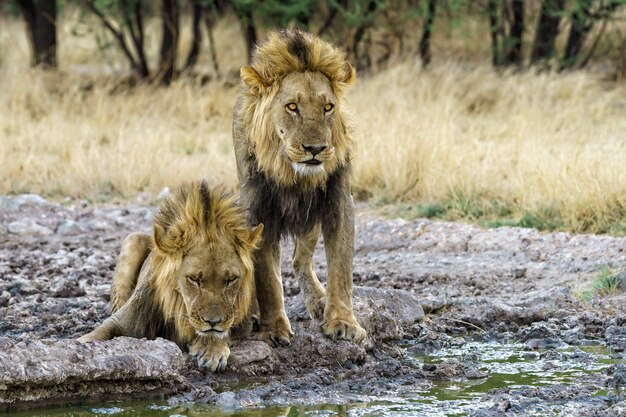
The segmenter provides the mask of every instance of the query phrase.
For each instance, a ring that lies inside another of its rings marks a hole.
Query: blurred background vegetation
[[[221,67],[216,49],[231,48],[231,44],[217,45],[213,33],[217,21],[230,17],[238,25],[249,55],[254,45],[267,29],[290,26],[301,28],[328,39],[344,48],[360,71],[378,71],[393,62],[406,57],[417,56],[427,66],[435,56],[452,54],[475,55],[485,59],[487,53],[494,67],[524,67],[535,65],[561,70],[582,68],[594,61],[612,62],[615,77],[622,81],[626,75],[625,31],[606,30],[612,25],[624,25],[624,14],[616,13],[625,0],[288,0],[4,0],[0,7],[4,14],[22,15],[32,51],[31,64],[55,68],[64,64],[58,53],[58,16],[70,8],[81,15],[70,33],[76,37],[95,35],[100,49],[118,48],[136,77],[167,84],[184,72],[193,70],[202,54],[208,54],[214,71],[218,72]],[[450,39],[450,32],[456,30],[473,39],[465,39],[461,45],[437,42],[437,34]],[[157,19],[161,28],[159,42],[150,42],[146,35],[148,21],[153,25]],[[192,35],[184,46],[181,41],[182,30],[189,30]],[[71,48],[72,38],[63,38],[64,47]]]
[[[626,235],[626,0],[143,0],[0,0],[0,194],[38,193],[50,198],[85,198],[96,202],[133,198],[142,192],[154,197],[165,187],[201,177],[236,189],[237,180],[231,135],[232,109],[238,88],[239,68],[247,62],[252,46],[272,28],[301,27],[341,46],[358,69],[360,78],[348,95],[356,130],[353,193],[371,208],[401,217],[426,217],[477,222],[489,226],[521,226],[541,229]]]

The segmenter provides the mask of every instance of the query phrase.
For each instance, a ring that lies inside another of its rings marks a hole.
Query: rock
[[[536,350],[551,349],[555,349],[560,347],[565,344],[558,338],[543,338],[539,339],[528,339],[524,344],[524,350]]]
[[[82,227],[84,227],[90,230],[97,231],[104,231],[108,230],[112,228],[112,226],[109,222],[96,218],[95,219],[91,219],[80,223]]]
[[[457,359],[451,358],[453,359],[447,359],[443,362],[439,364],[431,371],[427,375],[435,379],[450,379],[463,376],[466,370],[466,366]]]
[[[164,187],[161,191],[157,196],[157,200],[162,200],[169,196],[171,193],[169,187]]]
[[[522,278],[526,276],[527,268],[514,268],[512,271],[512,276],[517,279]]]
[[[434,297],[436,296],[427,296],[420,299],[420,302],[424,312],[429,314],[434,313],[450,304],[442,297],[440,296]]]
[[[34,220],[28,219],[21,219],[8,224],[8,232],[12,234],[20,235],[41,236],[49,236],[53,234],[52,230],[35,222]]]
[[[353,305],[355,314],[360,325],[367,331],[370,341],[367,345],[377,341],[396,340],[403,338],[411,329],[412,325],[422,320],[424,316],[424,312],[420,302],[416,297],[407,291],[401,290],[385,289],[354,286],[353,291]],[[287,315],[295,321],[308,320],[309,316],[301,296],[301,294],[287,301],[286,306]]]
[[[0,295],[0,307],[4,307],[8,305],[11,298],[11,294],[7,291],[3,291]]]
[[[23,194],[15,197],[13,200],[18,207],[25,205],[31,206],[44,205],[49,204],[47,200],[36,194]]]
[[[258,362],[264,360],[272,355],[272,348],[264,342],[260,341],[246,341],[231,348],[231,355],[228,361],[228,365],[232,368],[239,368],[254,362]]]
[[[622,352],[626,351],[626,325],[619,326],[617,325],[611,325],[606,328],[605,334],[607,345],[617,352]]]
[[[68,280],[64,280],[58,286],[53,289],[53,296],[60,298],[72,298],[86,295],[85,289],[76,281]]]
[[[150,340],[120,337],[109,341],[101,342],[81,343],[75,340],[35,340],[16,343],[8,341],[0,351],[0,404],[9,404],[19,401],[57,400],[67,398],[83,398],[151,391],[171,392],[186,385],[185,379],[181,376],[185,363],[184,356],[175,343],[161,339]]]
[[[64,220],[58,224],[56,232],[58,235],[65,236],[73,236],[85,233],[85,230],[81,224],[75,221],[71,220]]]
[[[13,210],[17,208],[17,203],[10,197],[2,195],[0,195],[0,209],[5,210]]]
[[[227,391],[218,395],[216,401],[216,405],[221,408],[232,409],[238,404],[235,393],[231,391]]]
[[[622,291],[626,292],[626,270],[619,272],[617,279],[619,280],[619,289]]]

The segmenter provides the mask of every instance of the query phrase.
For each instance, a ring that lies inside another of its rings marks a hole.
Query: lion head
[[[266,41],[256,48],[251,65],[241,68],[241,77],[245,86],[244,97],[244,122],[249,135],[249,150],[256,158],[258,168],[280,184],[289,186],[295,184],[317,186],[324,184],[329,175],[349,160],[353,144],[344,102],[345,88],[355,80],[355,72],[342,51],[325,41],[298,30],[285,30],[270,33]]]
[[[153,236],[153,259],[155,295],[165,317],[174,320],[179,341],[187,342],[199,335],[220,338],[228,336],[231,327],[240,323],[248,313],[254,286],[253,263],[253,252],[260,243],[263,225],[250,229],[247,225],[243,209],[235,203],[235,197],[221,190],[210,190],[203,182],[185,185],[179,188],[166,199],[155,216]]]

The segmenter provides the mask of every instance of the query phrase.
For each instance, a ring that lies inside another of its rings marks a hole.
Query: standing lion
[[[235,106],[233,128],[234,146],[241,189],[241,198],[248,211],[249,224],[265,224],[262,245],[255,259],[255,282],[261,318],[262,338],[274,345],[288,345],[293,334],[284,309],[280,265],[280,238],[285,235],[295,235],[294,271],[299,283],[307,309],[312,318],[323,320],[322,330],[330,337],[362,341],[367,334],[355,319],[352,304],[352,269],[354,250],[354,213],[349,181],[350,177],[353,140],[344,105],[345,91],[355,78],[355,71],[338,48],[298,29],[271,33],[265,41],[256,48],[251,66],[244,66],[241,70],[243,85]],[[321,284],[312,268],[312,256],[321,230],[323,236],[328,268],[327,291]]]

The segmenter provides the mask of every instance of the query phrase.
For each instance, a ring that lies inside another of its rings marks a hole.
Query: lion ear
[[[168,254],[174,254],[183,251],[186,246],[189,235],[184,228],[173,226],[167,230],[162,226],[155,222],[153,229],[153,237],[155,245],[161,252]]]
[[[250,229],[249,239],[248,241],[251,246],[255,248],[258,248],[261,242],[264,228],[264,226],[261,222],[260,224]]]
[[[347,84],[351,84],[355,81],[356,77],[356,71],[354,67],[350,63],[346,61],[345,64],[345,75],[342,81],[343,83]]]
[[[265,89],[265,84],[263,79],[259,73],[251,66],[246,65],[241,68],[240,72],[240,76],[243,82],[251,89],[253,93],[257,94],[262,93]]]
[[[169,246],[166,242],[166,231],[162,226],[155,222],[153,229],[153,239],[156,247],[163,252],[169,253]]]

